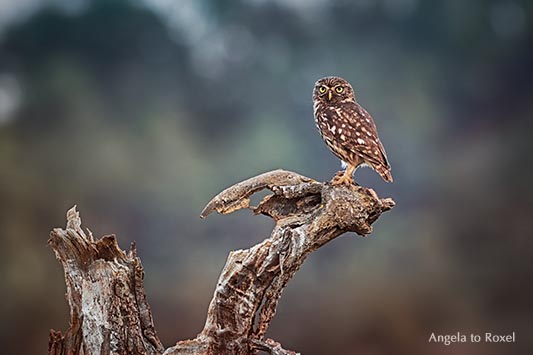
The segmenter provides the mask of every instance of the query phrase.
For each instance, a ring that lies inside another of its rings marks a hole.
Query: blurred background
[[[398,206],[378,220],[370,237],[343,236],[312,255],[285,291],[268,335],[302,354],[531,354],[533,347],[533,220],[533,168],[531,164],[533,117],[533,3],[528,1],[310,0],[144,0],[130,1],[48,0],[1,0],[0,5],[0,307],[0,339],[4,354],[45,354],[50,328],[66,330],[68,318],[63,272],[46,243],[50,229],[65,225],[65,211],[77,203],[84,223],[96,235],[116,233],[123,249],[135,240],[146,271],[145,284],[158,332],[166,347],[201,331],[216,280],[230,250],[249,247],[269,235],[273,222],[246,211],[199,220],[199,213],[212,196],[231,184],[272,169],[285,168],[321,180],[330,179],[341,166],[319,137],[313,122],[311,96],[314,81],[325,75],[341,75],[354,85],[359,102],[373,114],[392,165],[394,184],[386,184],[369,168],[357,171],[358,182],[396,200]],[[428,344],[429,335],[457,333],[516,333],[516,344]]]

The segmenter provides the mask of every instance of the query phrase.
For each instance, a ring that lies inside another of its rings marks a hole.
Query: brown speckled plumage
[[[384,147],[379,139],[374,121],[368,112],[357,103],[352,86],[344,79],[337,77],[326,77],[317,81],[313,92],[314,114],[316,125],[328,148],[339,158],[348,165],[342,176],[336,178],[333,183],[352,183],[352,173],[360,166],[366,164],[372,168],[387,182],[393,181]]]

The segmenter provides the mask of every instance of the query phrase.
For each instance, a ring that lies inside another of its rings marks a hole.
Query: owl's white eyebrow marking
[[[357,142],[360,144],[365,144],[365,141],[363,139],[359,138],[358,137]]]

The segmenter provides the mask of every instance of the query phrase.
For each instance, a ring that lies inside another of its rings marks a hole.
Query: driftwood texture
[[[392,199],[379,199],[373,190],[356,186],[333,186],[329,183],[321,183],[292,172],[277,170],[254,177],[228,188],[212,199],[201,214],[202,219],[214,211],[225,214],[244,208],[250,208],[254,213],[268,215],[277,222],[269,238],[248,249],[231,252],[221,273],[210,304],[204,329],[195,339],[182,341],[165,350],[156,333],[143,287],[143,268],[135,253],[135,246],[127,253],[120,249],[114,236],[105,236],[98,240],[81,229],[81,221],[75,207],[67,212],[67,229],[53,229],[49,243],[64,269],[67,288],[66,296],[71,312],[70,326],[65,334],[52,330],[50,335],[49,354],[59,355],[126,354],[205,355],[244,355],[257,354],[261,351],[276,355],[297,354],[284,348],[278,343],[264,336],[275,313],[277,304],[283,290],[310,253],[344,233],[352,231],[364,237],[372,231],[371,225],[381,214],[394,206]],[[250,195],[266,188],[274,192],[255,207],[250,206]]]

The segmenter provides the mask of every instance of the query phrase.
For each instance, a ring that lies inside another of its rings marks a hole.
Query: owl
[[[359,166],[368,166],[372,168],[387,182],[392,182],[391,169],[386,156],[385,150],[378,136],[376,127],[370,114],[361,106],[357,103],[354,91],[350,83],[339,77],[325,77],[316,82],[313,93],[314,116],[317,128],[329,149],[342,161],[346,168],[343,172],[336,175],[333,180],[332,184],[353,184],[353,174]]]

